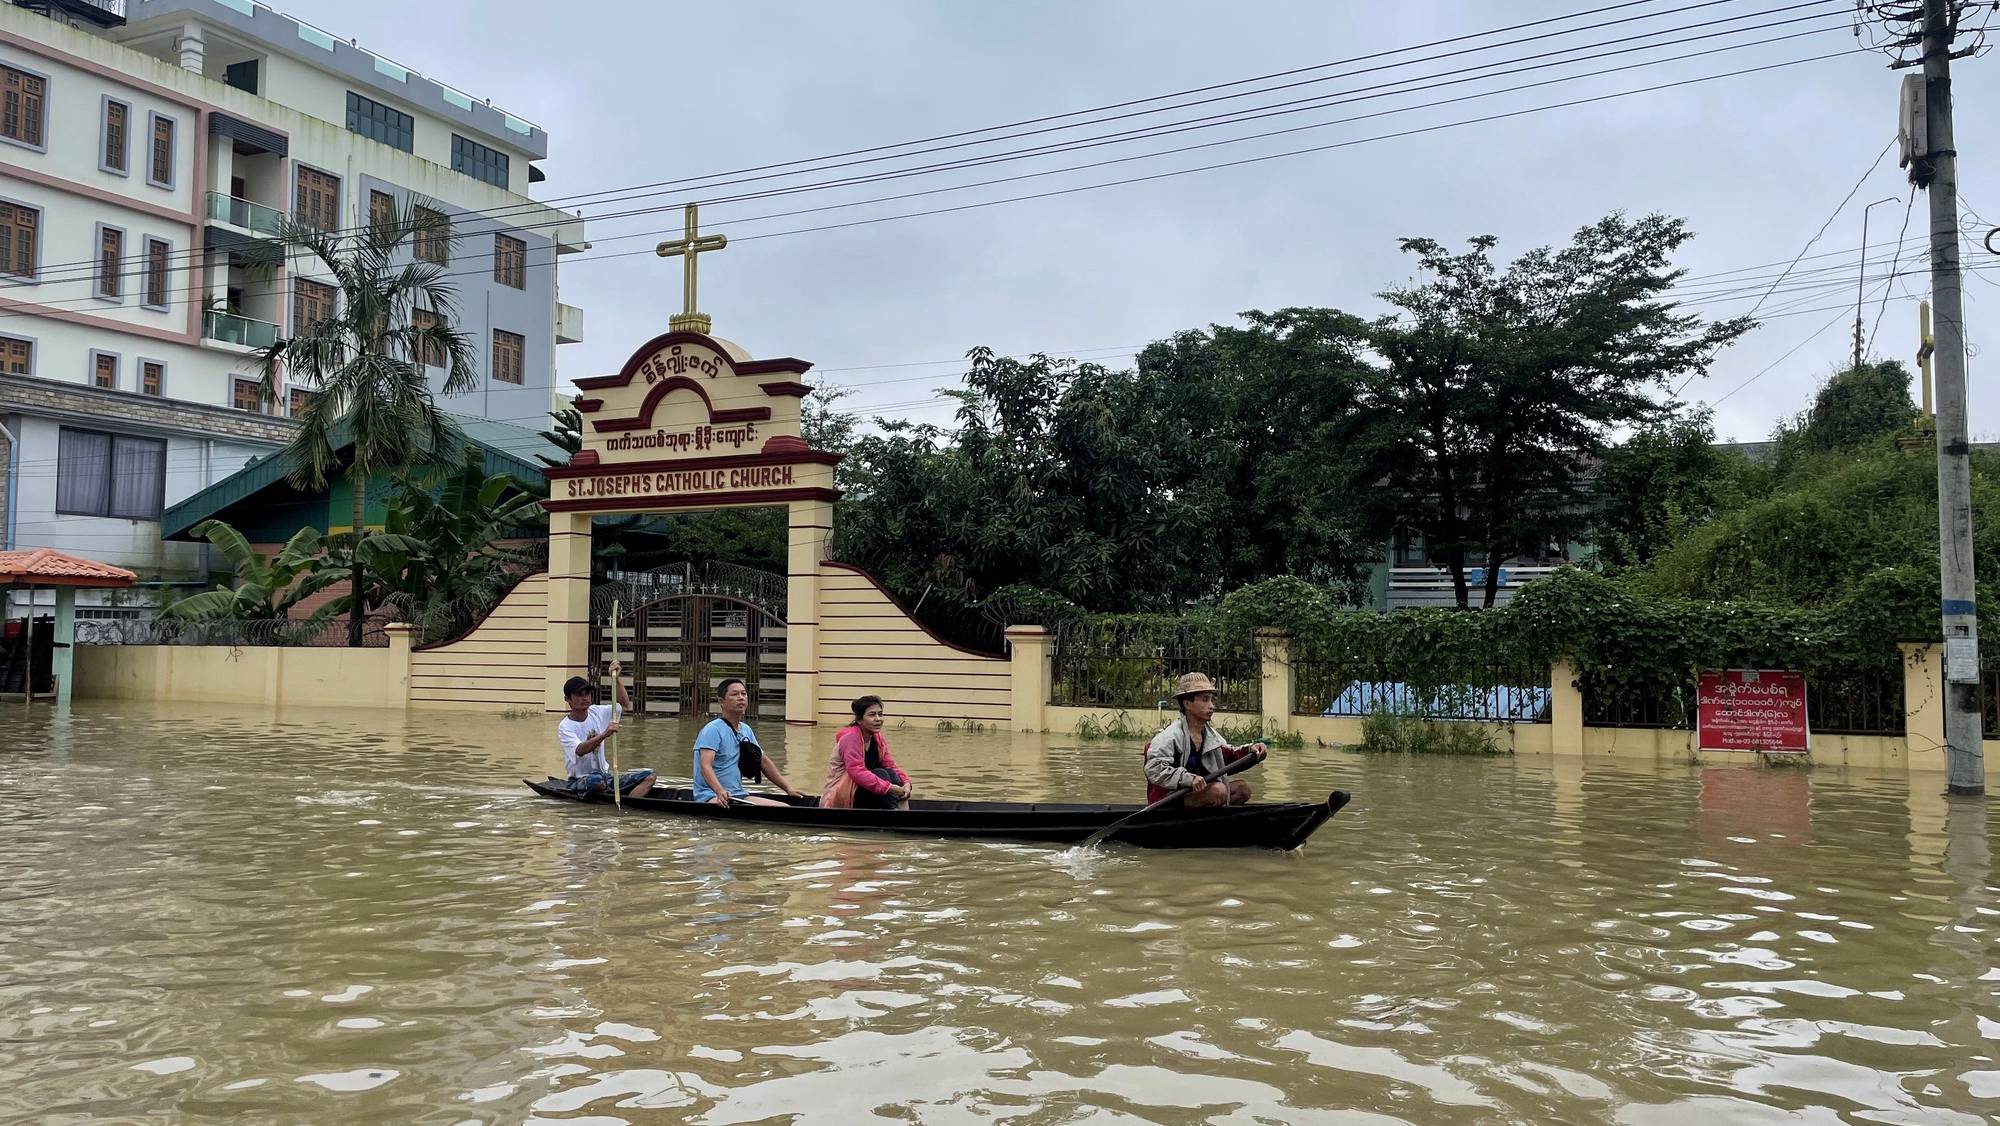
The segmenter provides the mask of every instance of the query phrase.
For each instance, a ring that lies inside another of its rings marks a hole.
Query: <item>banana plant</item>
[[[259,553],[242,533],[224,521],[213,519],[197,524],[191,532],[219,548],[235,569],[235,583],[182,598],[161,611],[161,616],[185,620],[234,619],[264,620],[288,618],[293,607],[344,578],[342,572],[326,567],[325,536],[315,528],[301,528],[275,555],[267,557]],[[331,618],[339,609],[330,604],[312,615],[317,619]]]

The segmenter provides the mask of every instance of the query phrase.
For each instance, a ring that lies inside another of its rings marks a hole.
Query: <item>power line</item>
[[[1549,52],[1493,62],[1399,81],[1272,105],[1254,106],[1224,114],[1148,126],[1135,130],[1127,130],[1060,143],[987,155],[914,168],[891,170],[859,177],[801,184],[729,196],[718,196],[698,201],[712,206],[824,190],[836,190],[916,176],[936,175],[1001,162],[1038,159],[1060,153],[1140,140],[1146,140],[1199,129],[1239,124],[1272,116],[1283,116],[1354,102],[1404,95],[1472,81],[1483,81],[1508,75],[1565,67],[1594,59],[1646,50],[1653,50],[1723,36],[1759,31],[1811,20],[1822,19],[1831,13],[1820,13],[1591,55],[1576,55],[1575,52],[1583,47]],[[1027,175],[936,190],[962,190],[962,188],[1009,182],[1034,176],[1057,174],[1065,171],[1077,171],[1120,163],[1123,159],[1149,159],[1220,144],[1242,143],[1312,128],[1320,128],[1367,119],[1375,116],[1431,108],[1477,97],[1486,97],[1534,88],[1562,81],[1572,81],[1636,68],[1645,65],[1658,65],[1728,50],[1773,44],[1806,35],[1821,34],[1839,29],[1835,26],[1801,33],[1690,53],[1628,66],[1615,67],[1537,83],[1530,83],[1499,90],[1491,90],[1464,98],[1450,99],[1384,111],[1372,114],[1341,118],[1288,130],[1242,136],[1214,142],[1210,145],[1199,145],[1163,150],[1145,154],[1137,154],[1129,158],[1070,166]],[[1642,39],[1773,14],[1781,14],[1803,8],[1820,7],[1835,0],[1805,0],[1804,2],[1728,18],[1658,30],[1603,43],[1584,45],[1585,48]],[[679,209],[686,200],[662,206],[653,206],[593,217],[589,221],[598,224],[609,220],[647,215]],[[1441,82],[1436,80],[1465,70],[1492,70],[1494,68],[1558,55],[1563,56],[1556,61]],[[95,259],[42,267],[45,273],[65,269],[90,271],[94,275],[100,264]],[[618,235],[596,241],[616,241],[628,238],[651,237],[672,232],[659,230]],[[564,224],[569,219],[501,228],[499,231],[482,233],[530,230],[542,226]],[[779,215],[747,219],[730,220],[734,224],[805,213],[829,208],[779,213]],[[196,254],[192,248],[174,252],[173,257],[192,258]],[[744,182],[725,180],[705,185],[706,188]],[[144,254],[131,257],[125,261],[143,264],[146,261]],[[912,198],[913,196],[931,193],[912,193],[888,199]],[[349,228],[345,231],[365,232],[365,227]],[[1066,128],[1077,128],[1094,122],[1083,122]],[[1591,30],[1602,24],[1573,30]],[[1318,82],[1346,76],[1342,75],[1331,76]],[[904,156],[922,155],[922,152],[903,154]],[[1401,85],[1404,89],[1384,89]],[[1349,99],[1343,95],[1360,94]],[[1395,64],[1399,66],[1414,65],[1414,63]],[[1390,69],[1381,66],[1369,70]],[[69,278],[44,279],[61,281]],[[833,206],[855,206],[853,203]],[[1706,7],[1708,4],[1694,5],[1694,7]],[[1365,93],[1370,90],[1380,91],[1372,94]],[[328,232],[329,234],[341,234],[342,232]],[[1509,44],[1495,44],[1493,47]],[[1184,107],[1164,107],[1168,109]],[[937,151],[937,150],[922,150],[922,151]]]
[[[1819,229],[1771,284],[1770,291],[1774,292],[1797,264],[1817,242],[1877,168],[1890,149],[1895,146],[1898,138],[1892,135],[1865,171],[1828,216]],[[1770,294],[1768,291],[1744,316],[1754,317]],[[1675,391],[1673,396],[1676,400],[1696,376],[1690,374]]]
[[[1916,188],[1913,184],[1910,190],[1903,219],[1899,231],[1895,256],[1895,267],[1892,271],[1889,279],[1892,286],[1897,282],[1902,272],[1901,267],[1903,247],[1913,207]],[[1871,326],[1864,349],[1864,354],[1872,354],[1872,342],[1886,311],[1890,290],[1885,288],[1882,302],[1878,307],[1877,316]]]
[[[1101,116],[1113,111],[1410,53],[1641,6],[1654,0],[1628,0],[1624,2],[1399,48],[1366,53],[1339,60],[1102,106],[889,144],[699,176],[625,186],[472,212],[476,216],[493,218],[548,209],[552,204],[639,198],[650,189],[684,187],[691,191],[713,186],[715,180],[780,169],[794,169],[759,179],[779,178],[920,155],[936,148],[857,161],[850,158],[1074,118],[1086,118],[1064,129],[1140,115]],[[1457,51],[1391,65],[1401,66],[1495,49],[1718,6],[1731,0],[1705,0],[1701,2]],[[1214,98],[1163,106],[1146,112],[1156,113],[1287,89],[1311,83],[1295,82]],[[1375,67],[1311,80],[1320,82],[1388,68]],[[366,225],[328,232],[338,234],[365,233]],[[811,164],[823,164],[818,168],[799,168]],[[987,138],[987,144],[1003,138]]]
[[[1576,99],[1313,146],[1200,165],[1151,174],[958,205],[732,238],[738,243],[794,236],[959,212],[1180,177],[1200,172],[1247,166],[1267,161],[1331,151],[1373,142],[1396,139],[1596,103],[1828,60],[1857,52],[1848,49]],[[735,220],[738,224],[860,206],[1045,176],[1168,154],[1153,153],[1005,178]],[[581,255],[584,260],[600,261],[653,253],[652,249]],[[0,316],[33,316],[34,310],[0,311]],[[471,276],[485,271],[446,272],[442,277]],[[1472,95],[1433,104],[1444,104],[1487,95]],[[64,299],[73,302],[91,302],[91,297]],[[1226,142],[1212,142],[1187,148],[1203,148]],[[174,291],[192,295],[193,286]],[[284,291],[267,289],[259,295],[270,295]],[[1631,64],[1622,70],[1653,64]],[[542,263],[529,263],[527,268],[537,268]],[[490,255],[465,256],[476,260]],[[185,304],[185,298],[169,304]]]

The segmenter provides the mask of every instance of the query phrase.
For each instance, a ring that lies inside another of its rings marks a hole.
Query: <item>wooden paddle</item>
[[[615,750],[615,735],[607,735],[606,744],[611,772],[611,787],[613,794],[615,811],[622,813],[621,777]],[[614,598],[607,627],[608,665],[615,665],[617,648],[616,633],[619,604]],[[621,719],[621,708],[618,701],[618,685],[614,676],[611,705],[613,713],[611,722],[616,723]]]
[[[1091,848],[1112,835],[1123,826],[1148,813],[1184,800],[1191,791],[1187,789],[1177,789],[1163,798],[1097,831],[1083,841],[1078,847]],[[1212,783],[1256,765],[1263,760],[1253,755],[1246,756],[1226,765],[1223,769],[1204,778],[1205,782]]]

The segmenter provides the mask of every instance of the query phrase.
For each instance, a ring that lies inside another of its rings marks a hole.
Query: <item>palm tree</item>
[[[286,218],[278,242],[308,264],[315,259],[331,274],[338,291],[336,312],[258,350],[254,357],[266,406],[276,401],[286,373],[316,393],[294,414],[299,428],[281,455],[290,458],[292,484],[301,489],[324,490],[339,464],[342,447],[352,447],[345,466],[353,486],[349,646],[360,646],[364,605],[365,488],[370,475],[408,466],[435,463],[457,444],[458,429],[434,401],[422,361],[447,368],[446,395],[475,390],[479,378],[469,335],[453,330],[458,298],[443,266],[400,254],[406,242],[451,244],[449,221],[442,211],[410,202],[402,211],[376,216],[363,233],[340,235]]]

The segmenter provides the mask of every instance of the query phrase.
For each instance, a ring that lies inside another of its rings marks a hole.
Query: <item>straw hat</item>
[[[1180,676],[1174,698],[1179,699],[1203,692],[1214,693],[1217,689],[1204,673],[1192,672]]]

